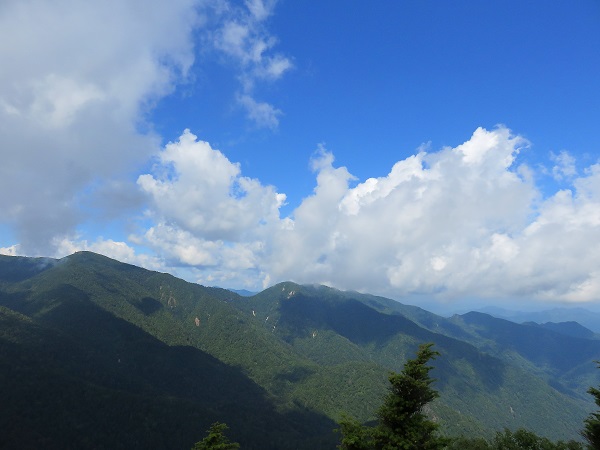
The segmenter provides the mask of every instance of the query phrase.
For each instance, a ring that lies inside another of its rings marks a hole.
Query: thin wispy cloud
[[[221,24],[212,36],[215,47],[229,57],[230,61],[236,66],[240,83],[240,90],[236,98],[237,102],[246,112],[248,118],[258,126],[274,129],[279,125],[279,117],[282,113],[277,107],[265,101],[255,99],[255,88],[258,83],[267,81],[271,82],[277,80],[293,67],[292,61],[282,54],[274,51],[278,41],[267,29],[265,22],[273,12],[276,1],[253,0],[244,2],[244,7],[238,7],[226,8],[224,16],[218,15]]]
[[[577,170],[575,164],[575,158],[566,151],[563,150],[557,154],[551,153],[551,159],[555,164],[552,168],[552,174],[554,178],[558,181],[569,180],[573,179],[577,174]]]

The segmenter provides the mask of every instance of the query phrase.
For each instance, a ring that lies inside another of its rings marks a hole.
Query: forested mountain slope
[[[149,448],[185,448],[198,440],[210,423],[219,420],[231,426],[230,437],[247,448],[335,448],[336,437],[331,430],[344,412],[363,421],[371,420],[386,390],[389,370],[399,370],[421,342],[434,342],[442,356],[436,360],[433,373],[442,397],[431,405],[431,413],[449,434],[486,435],[504,427],[515,428],[522,426],[555,439],[576,439],[584,417],[593,409],[590,401],[524,354],[514,365],[500,349],[507,345],[494,322],[477,325],[467,318],[452,321],[387,299],[314,286],[282,283],[249,298],[223,289],[208,288],[83,251],[60,260],[0,256],[0,387],[5,406],[0,414],[0,426],[12,431],[2,436],[4,447],[20,441],[30,447],[62,448],[66,441],[79,448]],[[586,357],[592,370],[600,354],[585,341],[586,354],[575,361],[592,385],[598,384],[586,368]],[[555,363],[558,377],[568,375],[567,362],[549,354],[545,360]]]
[[[600,354],[600,341],[594,333],[576,322],[548,323],[543,324],[529,323],[520,324],[479,312],[472,312],[447,318],[442,317],[417,307],[403,304],[389,299],[356,293],[344,293],[382,312],[401,315],[410,319],[421,326],[433,332],[455,338],[469,343],[487,354],[495,356],[510,364],[520,367],[545,379],[556,388],[573,396],[589,402],[588,387],[598,382],[599,375],[594,363]]]
[[[293,283],[283,283],[264,291],[253,298],[237,301],[246,312],[263,320],[265,326],[304,355],[321,364],[337,365],[349,361],[373,362],[386,369],[398,371],[421,342],[434,342],[443,356],[436,360],[433,376],[439,380],[436,385],[443,395],[433,407],[443,423],[451,424],[452,432],[476,433],[481,430],[500,429],[518,424],[551,436],[568,435],[575,438],[586,408],[592,408],[588,398],[582,400],[576,395],[563,395],[548,383],[523,368],[480,351],[472,344],[422,327],[397,312],[406,308],[401,306],[394,312],[393,305],[380,304],[377,310],[368,305],[373,302],[381,302],[386,300],[360,294],[343,292],[324,287],[299,286]],[[451,330],[452,334],[472,337],[471,331],[450,321],[410,306],[430,322],[432,327],[438,330]],[[549,420],[553,423],[554,432],[544,429]],[[590,370],[596,370],[592,357],[589,362]],[[367,416],[357,416],[361,420],[368,420]],[[354,384],[349,376],[345,383]],[[362,372],[357,372],[357,378],[362,379]],[[326,405],[320,405],[320,409],[327,411]],[[544,405],[542,411],[536,405]]]
[[[293,405],[281,407],[276,399],[238,368],[222,362],[193,344],[211,332],[204,323],[196,327],[195,318],[200,315],[205,323],[209,314],[216,323],[225,316],[223,335],[215,338],[233,346],[236,342],[226,336],[234,332],[227,320],[237,321],[237,312],[221,299],[228,292],[220,290],[210,294],[202,287],[188,284],[169,276],[118,263],[93,254],[77,254],[49,266],[43,271],[16,284],[6,282],[7,277],[3,275],[0,302],[5,306],[0,312],[0,372],[3,403],[1,423],[3,430],[0,447],[31,448],[41,445],[48,448],[190,448],[214,420],[226,421],[231,427],[231,436],[244,442],[244,448],[320,448],[335,445],[331,431],[335,424],[324,416]],[[188,288],[194,296],[190,305],[184,292],[170,287],[179,284]]]
[[[477,312],[472,312],[452,318],[475,336],[473,340],[480,349],[513,362],[546,379],[556,388],[572,396],[587,399],[587,389],[598,380],[597,370],[592,362],[597,360],[600,353],[600,341],[591,336],[591,338],[576,337],[556,330],[531,324],[518,324]]]

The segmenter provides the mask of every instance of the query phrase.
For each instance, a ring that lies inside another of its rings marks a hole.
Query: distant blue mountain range
[[[600,313],[591,311],[581,307],[567,308],[555,308],[548,310],[531,312],[519,311],[514,311],[493,306],[478,309],[478,310],[496,317],[506,319],[517,323],[534,322],[541,325],[551,323],[576,322],[586,328],[596,333],[600,333]]]

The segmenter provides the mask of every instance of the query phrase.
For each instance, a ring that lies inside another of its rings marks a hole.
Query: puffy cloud
[[[450,298],[462,297],[531,298],[587,302],[600,296],[600,164],[578,173],[575,159],[565,151],[553,156],[552,174],[565,188],[543,199],[528,168],[517,164],[519,152],[529,144],[503,127],[490,131],[478,128],[466,143],[434,152],[421,151],[395,164],[388,174],[358,182],[346,167],[335,167],[333,155],[320,146],[310,164],[316,175],[316,188],[286,219],[279,216],[285,195],[255,179],[243,176],[239,165],[186,130],[179,139],[159,151],[158,138],[139,131],[147,107],[184,79],[194,60],[193,30],[204,23],[195,1],[181,0],[169,3],[137,0],[101,2],[10,0],[0,6],[0,51],[10,63],[0,73],[0,147],[4,155],[0,171],[0,220],[18,230],[19,244],[0,247],[0,254],[40,254],[62,256],[77,250],[93,250],[127,262],[161,270],[182,270],[199,282],[254,287],[278,281],[321,282],[347,289],[357,289],[391,296],[422,295]],[[272,12],[275,1],[247,0],[241,8],[218,2],[216,31],[211,30],[212,45],[236,64],[242,87],[236,98],[257,125],[275,128],[282,113],[268,103],[254,100],[255,84],[280,78],[293,66],[289,59],[273,52],[276,42],[263,25]],[[128,243],[109,239],[85,240],[71,234],[84,215],[79,206],[93,201],[112,216],[148,204],[143,231],[132,234]],[[133,185],[118,175],[147,159],[154,151],[157,163]],[[147,246],[154,254],[139,253],[140,246]]]
[[[294,277],[300,281],[323,282],[358,290],[383,291],[396,296],[417,293],[435,293],[449,289],[454,284],[453,291],[466,290],[479,265],[473,258],[473,253],[492,245],[492,237],[516,232],[526,221],[532,202],[537,194],[533,186],[510,168],[519,149],[526,144],[522,139],[511,136],[508,130],[501,128],[491,132],[479,128],[468,142],[453,149],[449,148],[430,154],[423,152],[396,163],[387,176],[369,179],[353,187],[348,187],[352,177],[346,168],[333,168],[331,155],[327,153],[312,166],[318,170],[317,185],[314,195],[306,199],[294,213],[294,228],[280,234],[271,265],[271,277],[275,279]]]
[[[159,155],[152,174],[141,175],[138,180],[139,187],[148,195],[151,206],[147,213],[156,223],[140,235],[131,236],[135,243],[148,246],[175,266],[180,265],[194,266],[204,269],[204,280],[209,272],[211,281],[236,278],[232,273],[237,272],[248,282],[246,271],[252,272],[255,281],[260,272],[260,262],[266,250],[270,235],[285,222],[280,222],[279,209],[285,200],[285,195],[276,192],[272,186],[264,186],[257,180],[241,176],[239,164],[230,162],[221,152],[211,147],[207,142],[199,141],[189,130],[185,130],[177,142],[169,143]]]
[[[0,11],[3,39],[0,45],[2,54],[11,61],[0,74],[3,111],[16,116],[23,116],[50,127],[68,127],[76,115],[91,107],[110,107],[111,115],[129,121],[139,113],[140,101],[149,100],[171,90],[178,76],[186,73],[193,61],[193,45],[189,35],[198,21],[193,0],[178,0],[167,5],[157,1],[146,2],[135,0],[94,3],[62,0],[50,4],[35,0],[15,1],[8,0]]]
[[[79,251],[92,251],[126,263],[144,267],[152,270],[163,271],[167,270],[164,262],[155,256],[137,252],[134,248],[124,242],[115,241],[111,239],[107,239],[99,238],[92,242],[83,239],[63,237],[55,239],[55,252],[53,256],[57,258],[61,258]]]
[[[20,253],[20,249],[18,244],[16,244],[11,246],[5,247],[0,247],[0,255],[11,256],[18,256]]]
[[[285,199],[285,195],[276,193],[273,187],[261,185],[259,181],[241,176],[239,165],[231,162],[219,151],[212,148],[207,142],[199,141],[189,130],[185,130],[177,142],[168,144],[159,156],[159,162],[154,168],[154,174],[147,174],[139,176],[138,183],[143,191],[149,195],[154,206],[154,212],[159,217],[168,217],[169,221],[187,231],[212,240],[240,241],[247,235],[254,236],[271,223],[279,219],[279,208]]]
[[[7,0],[0,9],[0,52],[7,62],[0,73],[0,145],[3,155],[0,171],[0,221],[11,224],[18,233],[22,252],[51,254],[53,238],[71,231],[83,217],[78,208],[94,188],[118,176],[132,165],[144,160],[157,148],[158,138],[138,132],[138,126],[143,120],[146,106],[172,90],[177,81],[184,78],[194,60],[192,30],[199,23],[194,0],[177,0],[169,3],[139,0],[94,2],[60,0],[52,3],[35,0]]]
[[[176,226],[160,223],[146,230],[143,236],[132,236],[131,239],[135,242],[152,247],[165,257],[174,266],[184,265],[207,269],[234,271],[241,271],[249,269],[255,269],[257,265],[256,253],[262,250],[262,242],[244,243],[237,243],[229,241],[204,239],[195,235]]]
[[[325,284],[401,298],[412,296],[443,299],[478,298],[512,298],[563,301],[590,301],[600,297],[600,251],[600,164],[590,166],[582,177],[573,179],[572,190],[562,190],[545,199],[541,197],[529,168],[516,164],[519,152],[529,143],[501,126],[494,130],[477,129],[465,144],[429,153],[422,151],[396,163],[387,175],[358,182],[345,167],[334,167],[334,156],[320,145],[310,163],[317,179],[313,193],[301,202],[290,217],[280,218],[279,209],[286,198],[272,187],[242,176],[239,166],[186,130],[177,142],[170,143],[161,152],[151,174],[142,175],[137,182],[152,201],[147,216],[155,222],[144,233],[130,237],[135,244],[148,246],[164,259],[166,267],[189,267],[188,277],[200,282],[257,289],[282,280]]]
[[[0,222],[16,230],[20,251],[27,254],[53,254],[57,236],[71,235],[93,210],[95,220],[113,218],[142,206],[137,185],[124,179],[145,164],[150,156],[160,149],[160,137],[151,133],[152,126],[145,123],[148,112],[157,101],[174,90],[178,83],[187,80],[197,52],[196,43],[214,49],[235,62],[242,87],[239,102],[251,121],[260,126],[275,128],[282,112],[267,103],[256,101],[253,95],[256,80],[276,80],[292,66],[288,59],[272,51],[277,40],[265,29],[264,22],[272,13],[275,1],[252,0],[236,7],[225,1],[207,3],[200,0],[176,0],[168,3],[157,0],[110,0],[99,2],[60,0],[51,3],[38,0],[6,0],[0,8],[0,53],[7,62],[0,72],[0,147],[2,154],[0,169]]]
[[[400,298],[411,296],[444,299],[477,298],[537,299],[559,301],[593,301],[600,296],[600,208],[600,163],[588,167],[581,176],[572,175],[569,187],[543,199],[530,169],[517,163],[519,154],[529,143],[502,126],[490,131],[478,128],[466,143],[432,152],[422,151],[395,163],[388,174],[360,182],[344,167],[336,167],[333,155],[320,145],[310,162],[317,179],[314,191],[296,207],[290,217],[280,218],[280,208],[286,196],[254,179],[243,176],[239,165],[187,130],[157,153],[153,168],[136,181],[148,204],[141,231],[130,235],[128,243],[102,239],[91,242],[76,238],[55,239],[56,257],[83,249],[97,251],[124,261],[174,273],[200,283],[258,289],[281,280],[326,284]],[[2,254],[18,254],[21,249],[18,245],[0,248]],[[117,183],[108,190],[118,192],[122,187]],[[141,246],[151,250],[151,254],[139,253]],[[137,196],[125,202],[139,203]]]

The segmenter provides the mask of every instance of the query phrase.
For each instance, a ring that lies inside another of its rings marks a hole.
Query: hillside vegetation
[[[334,448],[339,439],[332,431],[344,413],[363,422],[372,421],[386,391],[390,371],[399,371],[423,342],[434,342],[441,355],[433,364],[432,375],[441,397],[432,403],[428,412],[446,435],[490,436],[498,430],[523,427],[552,439],[578,439],[584,418],[595,408],[585,389],[599,382],[594,360],[600,359],[600,340],[571,336],[546,327],[513,324],[476,313],[447,319],[388,299],[322,287],[282,283],[248,298],[223,289],[209,288],[83,251],[59,260],[0,256],[0,391],[4,402],[0,411],[1,447],[88,448],[190,448],[216,420],[229,424],[229,435],[244,448]]]

